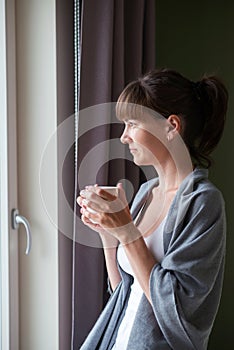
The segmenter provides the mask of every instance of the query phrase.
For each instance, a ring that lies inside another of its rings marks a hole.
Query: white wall
[[[56,51],[55,0],[17,0],[16,5],[17,74],[18,138],[19,206],[21,214],[27,217],[31,225],[32,235],[32,250],[29,256],[24,256],[25,244],[25,233],[23,229],[20,230],[20,253],[19,266],[20,288],[20,350],[55,350],[59,349],[58,340],[58,240],[57,230],[46,213],[41,198],[39,182],[40,161],[45,147],[49,138],[55,130],[57,122],[56,109]],[[48,187],[55,218],[57,214],[57,166],[56,149],[54,149],[47,175]]]

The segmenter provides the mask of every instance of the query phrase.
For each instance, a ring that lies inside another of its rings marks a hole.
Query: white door
[[[1,297],[0,306],[1,315],[0,320],[0,350],[37,350],[46,349],[59,350],[58,315],[58,237],[56,223],[52,222],[43,204],[39,180],[40,163],[47,144],[57,127],[56,100],[56,0],[31,1],[25,0],[0,0],[0,160],[0,286],[0,293]],[[50,165],[46,178],[52,206],[56,218],[57,202],[57,151],[55,147],[51,155]],[[12,209],[19,209],[19,214],[26,217],[30,223],[32,236],[32,248],[29,255],[25,255],[26,248],[29,247],[25,228],[21,224],[17,230],[12,228]]]
[[[19,330],[18,275],[18,234],[17,230],[12,229],[11,218],[12,209],[17,208],[17,168],[16,145],[16,83],[15,60],[15,13],[14,2],[10,0],[0,0],[0,100],[0,160],[1,164],[0,171],[0,253],[1,264],[0,266],[1,300],[0,306],[1,312],[0,328],[1,342],[0,346],[1,350],[18,349],[19,343]]]

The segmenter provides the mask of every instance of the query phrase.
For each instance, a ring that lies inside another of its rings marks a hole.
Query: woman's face
[[[164,144],[166,144],[166,137],[167,123],[166,119],[161,119],[157,120],[150,116],[145,116],[144,120],[134,119],[130,119],[126,118],[124,121],[125,127],[124,131],[120,139],[123,144],[128,144],[130,152],[133,156],[134,163],[138,165],[151,165],[155,166],[159,163],[161,164],[165,162],[169,154],[167,149]]]

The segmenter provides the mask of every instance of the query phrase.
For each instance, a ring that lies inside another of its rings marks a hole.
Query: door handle
[[[19,224],[23,224],[25,228],[26,232],[27,240],[27,244],[25,252],[25,253],[27,256],[30,252],[32,244],[32,237],[31,232],[30,225],[27,219],[23,216],[19,215],[19,213],[18,209],[13,209],[12,212],[12,228],[14,229],[18,229],[19,225]]]

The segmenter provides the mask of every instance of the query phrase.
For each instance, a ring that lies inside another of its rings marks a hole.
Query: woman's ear
[[[176,115],[172,114],[174,115],[170,115],[167,119],[168,123],[169,123],[168,128],[168,139],[173,139],[176,134],[181,132],[182,127],[181,122],[181,118]]]

